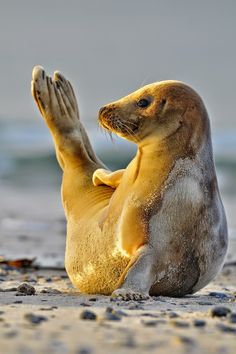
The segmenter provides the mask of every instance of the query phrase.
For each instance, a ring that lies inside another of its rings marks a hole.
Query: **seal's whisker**
[[[110,138],[110,137],[108,133],[108,131],[109,130],[105,129],[103,130],[106,138],[108,141]]]
[[[131,121],[129,121],[129,125],[130,124],[134,126],[136,126],[136,123]]]
[[[101,131],[104,133],[106,138],[110,139],[112,143],[114,143],[113,134],[112,136],[112,131],[111,131],[107,128],[103,126],[103,127],[100,126]]]
[[[125,131],[126,132],[130,135],[133,136],[135,136],[134,132],[126,125],[122,122],[119,122],[120,125],[119,128],[122,129],[122,127]]]
[[[146,75],[146,76],[142,81],[140,87],[140,88],[144,86],[146,84],[150,77],[150,75]]]
[[[102,134],[106,135],[105,136],[107,140],[107,131],[103,126],[99,125],[99,129],[102,133]]]
[[[137,135],[131,128],[127,126],[124,122],[118,121],[117,124],[118,128],[121,129],[123,128],[127,133],[135,138],[136,142],[140,141],[140,140]],[[132,123],[136,126],[133,122]]]
[[[107,132],[109,136],[112,143],[114,143],[114,141],[112,133],[110,130],[107,130]]]
[[[133,130],[132,132],[132,129],[126,125],[126,124],[122,122],[123,126],[126,130],[126,131],[132,135],[136,140],[136,142],[139,142],[140,140],[137,135]]]

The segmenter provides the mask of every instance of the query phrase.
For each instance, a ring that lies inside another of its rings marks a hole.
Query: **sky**
[[[0,0],[0,120],[25,119],[35,121],[40,118],[30,93],[31,72],[34,65],[41,64],[51,75],[55,69],[62,71],[74,84],[78,98],[82,119],[95,122],[98,109],[106,103],[116,100],[148,83],[168,79],[177,79],[190,84],[202,97],[207,107],[214,129],[235,129],[236,77],[236,0],[167,0],[163,1],[155,0],[49,0],[36,1],[32,0]]]

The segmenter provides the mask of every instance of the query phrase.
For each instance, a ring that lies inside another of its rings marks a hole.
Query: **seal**
[[[51,132],[55,146],[57,158],[63,171],[62,190],[62,200],[67,220],[67,234],[65,264],[68,275],[75,287],[86,293],[99,293],[113,296],[119,299],[128,300],[146,299],[150,295],[182,296],[196,292],[210,282],[222,267],[227,248],[227,223],[219,192],[213,159],[209,119],[204,103],[198,94],[186,84],[176,81],[166,81],[150,84],[119,100],[102,107],[99,112],[99,122],[105,129],[137,144],[137,154],[125,169],[112,172],[100,161],[93,150],[86,132],[80,120],[76,98],[70,82],[59,72],[55,72],[53,78],[48,77],[43,68],[38,66],[33,69],[32,93],[37,105]]]

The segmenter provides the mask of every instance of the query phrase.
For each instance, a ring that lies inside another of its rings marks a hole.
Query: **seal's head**
[[[188,86],[181,82],[175,81],[164,81],[150,84],[119,100],[102,107],[99,112],[99,123],[106,129],[122,137],[135,142],[139,145],[146,144],[154,141],[158,143],[171,138],[181,139],[181,144],[185,143],[194,145],[198,144],[204,130],[207,130],[208,124],[207,112],[201,99],[197,93]]]

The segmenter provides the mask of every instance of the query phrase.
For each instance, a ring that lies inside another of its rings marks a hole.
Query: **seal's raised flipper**
[[[95,169],[99,167],[103,167],[103,165],[96,156],[92,148],[84,128],[79,119],[79,112],[75,95],[72,87],[69,81],[60,73],[56,71],[53,78],[47,76],[43,68],[39,66],[37,66],[33,69],[31,87],[33,96],[41,113],[45,120],[52,134],[55,144],[58,161],[63,169],[66,163],[75,165],[80,164],[93,164]]]
[[[97,169],[93,174],[93,182],[94,186],[105,185],[109,186],[113,188],[117,188],[120,183],[122,177],[124,173],[125,169],[118,170],[114,172],[109,171],[104,169]]]

